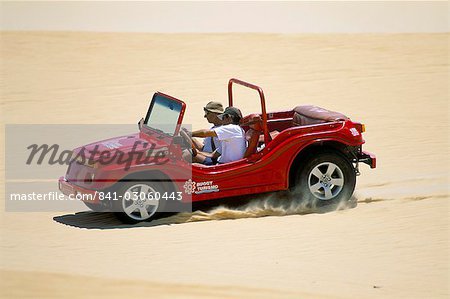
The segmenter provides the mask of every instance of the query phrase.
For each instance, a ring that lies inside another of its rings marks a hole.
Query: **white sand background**
[[[366,149],[377,154],[379,168],[372,170],[362,165],[355,193],[358,203],[355,208],[322,214],[303,214],[302,208],[278,209],[271,200],[252,200],[245,206],[234,210],[222,208],[177,215],[133,227],[119,225],[109,216],[95,214],[0,212],[0,297],[11,298],[149,297],[154,298],[449,298],[449,89],[449,33],[391,34],[181,34],[58,32],[22,32],[2,31],[1,36],[1,59],[0,80],[2,124],[21,123],[73,124],[134,123],[145,113],[152,93],[158,90],[183,99],[189,105],[184,121],[199,129],[206,126],[202,111],[203,104],[212,99],[226,102],[226,85],[229,78],[236,77],[263,86],[269,111],[290,109],[299,104],[314,104],[344,113],[353,119],[366,124]],[[237,92],[236,103],[246,114],[257,110],[255,94]]]

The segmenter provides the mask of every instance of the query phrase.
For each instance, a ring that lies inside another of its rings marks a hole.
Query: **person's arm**
[[[195,146],[198,151],[202,151],[204,146],[204,144],[199,140],[195,138],[191,138],[192,141],[194,146]]]
[[[209,131],[207,130],[199,130],[194,132],[190,132],[185,128],[180,128],[185,132],[186,132],[192,141],[193,146],[198,150],[196,151],[202,151],[205,145],[203,142],[191,137],[203,137],[201,136],[194,135],[195,132],[204,131]]]
[[[211,153],[209,152],[204,152],[200,151],[197,153],[200,153],[206,157],[209,158],[213,159],[216,158],[220,157],[221,154],[216,150],[215,151]]]
[[[215,131],[213,130],[202,129],[202,130],[193,131],[191,136],[194,137],[199,137],[203,138],[210,137],[217,137],[217,135]]]

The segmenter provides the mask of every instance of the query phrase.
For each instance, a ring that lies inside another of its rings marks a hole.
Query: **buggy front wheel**
[[[117,217],[122,221],[126,223],[136,223],[148,220],[155,216],[155,214],[163,209],[164,202],[157,197],[162,193],[162,188],[158,182],[141,182],[137,181],[133,182],[124,183],[119,189],[117,193],[119,196],[118,200],[114,204],[114,211]]]

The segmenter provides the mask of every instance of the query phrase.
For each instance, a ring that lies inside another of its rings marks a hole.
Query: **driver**
[[[244,130],[239,126],[239,122],[242,117],[242,113],[238,108],[232,107],[227,107],[223,113],[216,116],[222,121],[222,126],[216,127],[206,131],[205,129],[192,132],[192,137],[200,137],[204,138],[209,137],[216,137],[220,142],[220,149],[216,149],[213,153],[198,152],[197,155],[203,155],[212,159],[217,158],[219,164],[235,161],[243,158],[246,150],[246,139]]]
[[[220,142],[217,137],[206,137],[202,143],[199,139],[192,138],[192,142],[197,150],[197,155],[192,155],[192,163],[200,163],[206,165],[212,165],[217,164],[217,157],[212,157],[211,153],[217,151],[220,155],[221,149]],[[209,129],[212,130],[222,125],[222,120],[218,118],[218,115],[223,113],[224,111],[223,105],[219,102],[211,101],[203,108],[204,112],[204,116],[210,124],[214,125]]]

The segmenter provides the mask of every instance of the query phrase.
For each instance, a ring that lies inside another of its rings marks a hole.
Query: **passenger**
[[[209,130],[200,130],[192,132],[192,137],[200,137],[204,138],[209,137],[217,137],[220,143],[220,151],[218,148],[211,154],[200,152],[197,154],[205,155],[206,157],[217,158],[219,164],[235,161],[243,158],[246,150],[246,139],[244,130],[239,126],[239,122],[242,117],[242,114],[240,110],[234,107],[227,107],[223,113],[217,116],[222,122],[222,126],[216,127]]]

